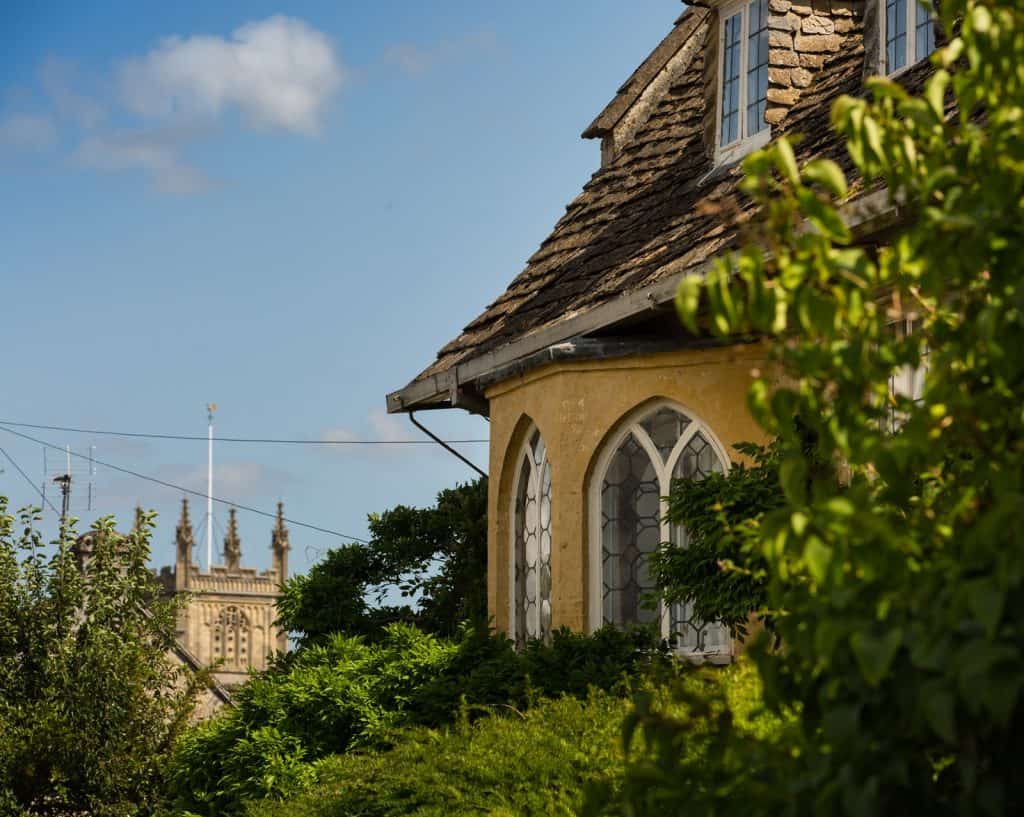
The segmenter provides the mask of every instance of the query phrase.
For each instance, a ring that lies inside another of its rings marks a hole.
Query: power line
[[[56,514],[60,513],[50,500],[46,497],[44,492],[36,485],[27,474],[7,452],[7,451],[0,446],[0,454],[2,454],[30,485],[36,493],[40,495],[46,505],[48,505]]]
[[[206,498],[207,494],[154,477],[119,466],[70,450],[72,457],[90,460],[96,464],[115,471],[199,497]],[[294,526],[306,528],[363,544],[369,544],[366,540],[344,533],[284,517],[283,521]],[[216,497],[211,497],[212,501],[272,519],[277,519],[277,514]],[[0,430],[40,445],[61,451],[69,450],[59,446],[0,425]]]
[[[193,441],[207,441],[207,435],[186,435],[162,433],[150,433],[128,432],[37,424],[0,420],[0,426],[7,426],[85,434],[123,437]],[[432,440],[319,440],[266,438],[215,437],[218,442],[305,445],[432,445],[436,443]],[[457,439],[444,441],[450,444],[477,444],[490,442],[486,439]]]

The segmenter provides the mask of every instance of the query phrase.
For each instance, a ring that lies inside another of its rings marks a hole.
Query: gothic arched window
[[[543,438],[537,428],[531,428],[517,460],[512,513],[511,627],[514,640],[520,645],[529,640],[547,638],[551,628],[551,509],[551,471]]]
[[[697,657],[729,656],[732,644],[727,630],[722,624],[701,622],[693,616],[691,604],[667,605],[656,600],[656,585],[649,570],[648,559],[664,541],[685,547],[686,531],[665,521],[666,501],[673,479],[702,479],[712,473],[724,473],[729,459],[709,428],[673,404],[661,402],[632,415],[610,439],[599,456],[590,489],[591,518],[590,619],[592,629],[604,625],[656,624],[664,637],[675,637],[678,651]]]
[[[250,648],[250,626],[246,614],[233,605],[220,610],[213,631],[213,659],[223,659],[224,667],[236,667],[245,668],[249,666],[251,661]]]

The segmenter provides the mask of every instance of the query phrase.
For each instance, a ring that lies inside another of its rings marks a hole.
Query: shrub
[[[329,755],[390,745],[396,728],[413,725],[445,727],[462,715],[468,722],[496,710],[525,711],[540,697],[568,694],[584,699],[591,688],[622,693],[631,677],[662,660],[655,641],[643,632],[623,632],[607,628],[590,637],[559,629],[549,645],[536,642],[520,653],[506,637],[466,625],[458,642],[442,640],[406,625],[390,625],[380,641],[369,643],[361,639],[338,635],[282,658],[272,670],[254,677],[235,694],[236,708],[194,731],[182,744],[173,766],[173,792],[178,808],[208,814],[235,813],[249,800],[283,796],[309,781],[313,772],[307,764]]]
[[[493,716],[470,724],[463,719],[447,730],[406,729],[389,752],[363,752],[327,758],[318,765],[319,783],[308,792],[282,802],[265,801],[251,808],[252,817],[339,817],[350,814],[362,817],[460,817],[476,815],[549,817],[576,814],[588,789],[607,797],[621,786],[623,753],[620,728],[629,708],[625,698],[595,689],[584,700],[567,697],[543,701],[521,714],[501,706]],[[756,675],[745,662],[725,669],[688,670],[676,684],[683,690],[718,688],[740,716],[741,730],[758,730],[766,738],[779,732],[781,721],[756,712],[760,695]],[[673,702],[672,686],[656,687],[644,684],[645,692],[662,712],[681,717],[687,706]]]

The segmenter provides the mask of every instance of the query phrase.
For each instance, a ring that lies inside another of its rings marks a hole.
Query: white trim
[[[906,60],[903,66],[887,73],[888,52],[887,47],[887,8],[888,0],[878,0],[878,21],[879,53],[877,70],[880,75],[894,78],[899,76],[929,56],[935,51],[919,57],[916,52],[917,42],[917,13],[922,10],[922,4],[916,0],[906,0],[906,49],[905,54]],[[934,33],[935,17],[932,13],[933,41]]]
[[[536,424],[531,421],[526,429],[522,444],[518,448],[514,466],[512,489],[509,506],[509,554],[508,567],[509,617],[508,636],[514,643],[518,636],[516,629],[517,618],[516,573],[517,528],[516,509],[521,484],[523,459],[527,460],[529,467],[527,479],[534,478],[537,486],[538,526],[540,525],[540,508],[542,499],[544,470],[545,464],[550,468],[547,445]],[[539,437],[544,453],[540,465],[535,460],[532,443],[535,436]],[[540,560],[541,545],[540,540],[542,531],[538,530],[538,560]],[[540,615],[542,600],[538,598],[538,615]],[[538,579],[538,595],[540,595],[540,583]]]
[[[588,593],[588,631],[592,633],[603,625],[603,604],[601,498],[601,489],[607,469],[622,443],[631,433],[648,455],[656,473],[661,498],[669,493],[673,470],[684,448],[698,432],[708,441],[722,465],[723,471],[727,473],[731,466],[731,461],[724,447],[708,425],[697,413],[673,400],[661,398],[638,406],[621,419],[616,430],[604,442],[593,467],[587,488],[588,516]],[[670,408],[688,418],[690,423],[664,460],[640,422],[663,408]],[[669,541],[671,536],[670,526],[664,518],[667,506],[663,498],[661,504],[660,538],[663,543]],[[660,612],[662,636],[669,636],[669,606],[662,604]],[[728,660],[729,656],[706,656],[711,660]],[[688,656],[700,661],[706,658],[702,653]],[[731,642],[728,651],[731,657]]]
[[[759,130],[754,134],[747,136],[747,76],[749,49],[749,7],[754,0],[737,0],[722,4],[718,10],[718,50],[716,86],[714,143],[715,147],[715,166],[727,164],[767,145],[771,140],[771,125]],[[722,115],[725,63],[725,22],[737,14],[741,15],[740,36],[740,60],[738,98],[738,138],[726,145],[721,145],[722,129]]]

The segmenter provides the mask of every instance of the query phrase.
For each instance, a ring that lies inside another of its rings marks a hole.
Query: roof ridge
[[[672,29],[620,87],[614,97],[581,134],[582,138],[601,138],[614,128],[670,61],[689,41],[709,14],[709,9],[691,4],[677,19]]]

